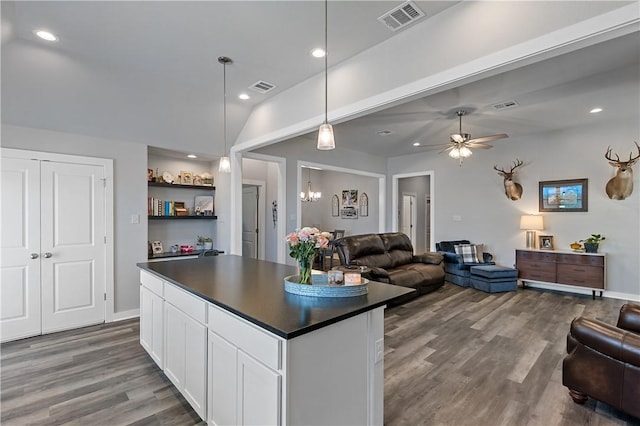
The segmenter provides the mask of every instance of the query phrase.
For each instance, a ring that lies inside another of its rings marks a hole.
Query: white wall
[[[371,177],[334,171],[318,170],[311,170],[312,191],[322,191],[322,197],[319,201],[310,203],[302,203],[301,216],[302,226],[316,225],[323,231],[332,231],[336,229],[345,230],[345,235],[352,235],[378,232],[379,211],[378,206],[379,198],[378,179]],[[335,193],[339,199],[339,211],[342,207],[342,190],[350,190],[352,189],[358,190],[359,200],[364,191],[369,197],[369,215],[365,217],[360,216],[360,211],[357,219],[347,219],[340,216],[332,217],[332,197]],[[307,184],[308,169],[303,169],[303,180],[301,190],[306,190]]]
[[[636,172],[634,193],[624,201],[609,200],[604,190],[607,180],[614,175],[614,169],[603,157],[609,143],[615,151],[626,156],[634,147],[633,142],[640,132],[638,122],[618,121],[613,117],[595,116],[593,125],[533,137],[511,138],[496,142],[491,150],[477,150],[460,168],[456,162],[443,154],[427,154],[397,157],[389,160],[389,173],[434,170],[435,241],[458,239],[468,239],[473,242],[486,244],[488,251],[493,253],[498,264],[510,266],[515,263],[515,249],[525,246],[525,231],[518,229],[521,214],[538,214],[538,181],[580,178],[589,178],[589,211],[582,213],[543,213],[545,224],[544,235],[554,235],[556,249],[568,249],[571,242],[588,237],[592,233],[600,233],[608,238],[601,244],[601,251],[607,253],[607,283],[609,291],[640,297],[640,189]],[[522,199],[518,201],[508,200],[504,194],[503,179],[491,168],[496,164],[505,167],[517,158],[526,163],[520,168],[516,178],[524,188]],[[460,216],[462,221],[455,221],[454,216]]]
[[[146,192],[147,149],[145,145],[72,134],[2,124],[2,147],[113,159],[114,171],[114,289],[114,304],[116,313],[138,310],[139,306],[139,273],[135,263],[147,260]],[[140,216],[140,223],[132,224],[130,218],[135,214]]]

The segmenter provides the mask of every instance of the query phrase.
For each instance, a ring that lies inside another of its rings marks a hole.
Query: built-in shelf
[[[160,187],[171,188],[179,188],[199,190],[215,190],[216,188],[215,186],[201,185],[189,185],[175,184],[171,184],[164,182],[148,182],[148,186]]]
[[[188,215],[186,216],[148,216],[149,221],[150,220],[188,220],[192,219],[201,220],[215,220],[218,218],[215,215],[211,216],[199,215],[201,216],[192,215]]]

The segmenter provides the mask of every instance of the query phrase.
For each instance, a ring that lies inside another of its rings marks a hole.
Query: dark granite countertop
[[[138,263],[139,267],[172,283],[283,338],[290,339],[384,305],[416,290],[370,281],[367,295],[343,298],[324,298],[294,295],[284,291],[284,277],[298,273],[296,267],[232,255],[226,255],[167,262],[156,262]]]

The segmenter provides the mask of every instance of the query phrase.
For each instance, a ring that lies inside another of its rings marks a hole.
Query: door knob
[[[31,253],[30,256],[31,259],[37,259],[39,257],[37,253]]]
[[[48,252],[47,251],[44,255],[45,258],[50,258],[52,257],[52,253]]]

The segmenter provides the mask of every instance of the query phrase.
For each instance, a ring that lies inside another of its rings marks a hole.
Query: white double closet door
[[[2,156],[0,184],[2,209],[0,221],[0,310],[0,339],[4,341],[104,322],[105,316],[106,253],[105,234],[105,168],[98,165],[60,162]]]

